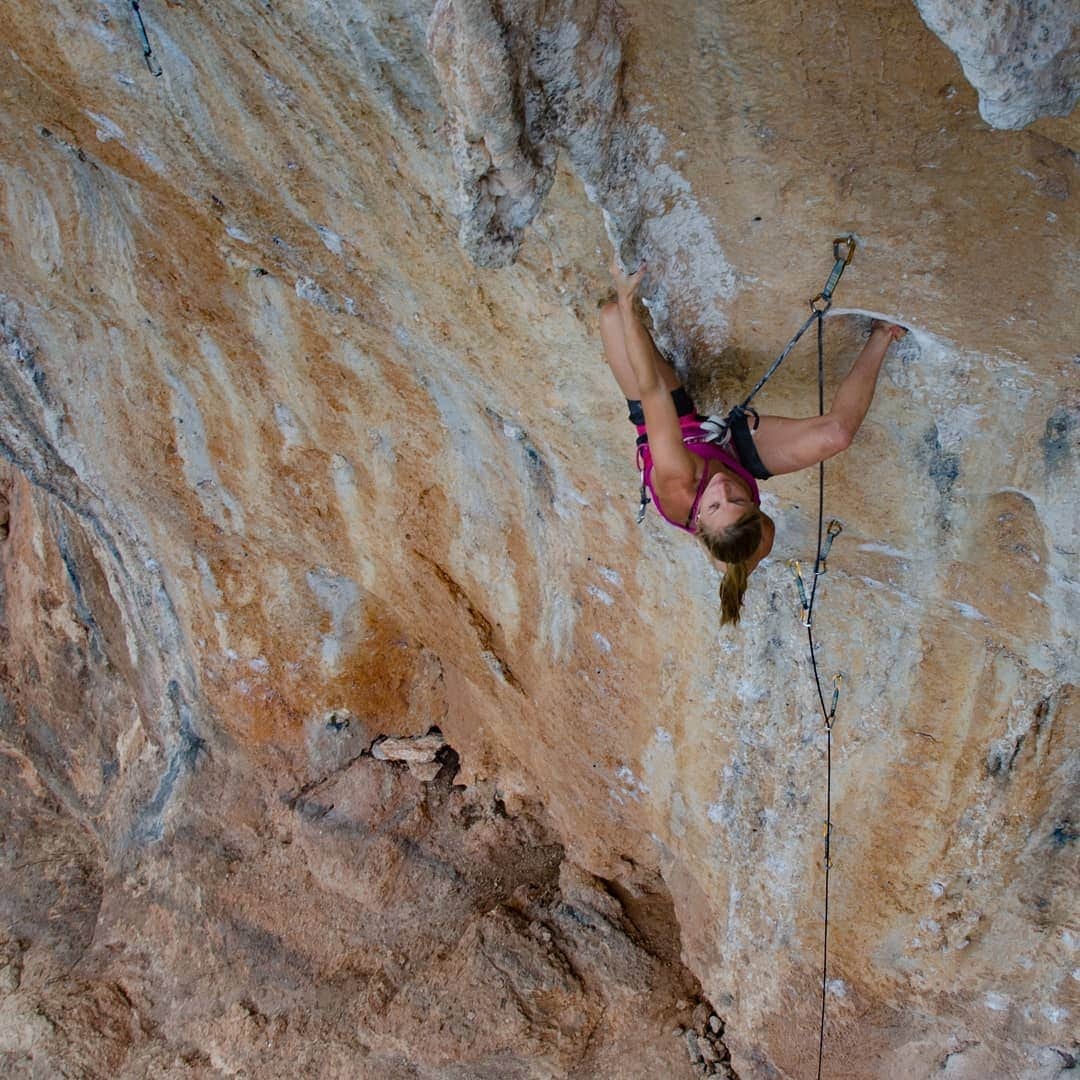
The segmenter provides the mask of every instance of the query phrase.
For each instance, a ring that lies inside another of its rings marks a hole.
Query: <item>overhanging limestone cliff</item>
[[[1037,131],[991,131],[956,61],[908,5],[142,5],[163,77],[144,68],[128,4],[13,4],[0,15],[1,438],[15,507],[5,545],[5,759],[19,776],[21,814],[48,802],[48,834],[76,869],[48,887],[77,901],[62,920],[69,945],[40,971],[91,1015],[158,1025],[94,1067],[149,1071],[168,1045],[170,1022],[218,1068],[250,1060],[229,1045],[255,1048],[278,1021],[291,1049],[326,1045],[326,1069],[348,1067],[344,1029],[373,1017],[416,1015],[424,975],[406,975],[407,927],[391,943],[349,951],[349,918],[326,902],[295,914],[305,882],[342,904],[388,904],[427,830],[423,808],[375,846],[349,846],[377,776],[361,753],[375,734],[421,735],[434,723],[462,757],[459,780],[484,795],[446,797],[462,822],[475,813],[493,835],[541,801],[569,858],[605,882],[641,922],[669,907],[680,953],[723,1020],[740,1076],[806,1076],[816,1053],[822,747],[786,556],[806,556],[813,527],[813,476],[769,484],[769,509],[779,522],[776,557],[754,575],[744,629],[720,632],[714,581],[702,554],[652,521],[633,526],[636,479],[627,427],[594,323],[612,240],[653,267],[654,318],[700,403],[717,407],[751,383],[796,323],[829,264],[829,240],[852,230],[861,241],[829,322],[828,379],[845,371],[861,335],[853,312],[879,312],[913,327],[891,360],[859,442],[829,470],[828,508],[844,520],[818,614],[823,665],[848,675],[837,729],[830,1063],[855,1075],[1056,1076],[1076,1056],[1076,158],[1069,119]],[[472,930],[532,958],[522,970],[564,994],[561,1016],[593,1017],[593,1006],[518,920],[554,920],[555,890]],[[354,758],[335,832],[287,799]],[[769,384],[767,409],[804,416],[815,408],[806,353]],[[215,1001],[174,989],[196,986],[210,953],[184,949],[207,921],[221,928],[237,963],[214,968]],[[554,1049],[530,1042],[550,1012],[519,1028],[523,1076],[586,1052],[577,1027]],[[388,876],[362,896],[349,860],[374,850]],[[408,1049],[408,1034],[372,1028],[372,1052],[382,1066]],[[267,901],[262,913],[216,884],[235,874]],[[100,981],[64,981],[80,949]],[[552,859],[534,872],[569,896]]]

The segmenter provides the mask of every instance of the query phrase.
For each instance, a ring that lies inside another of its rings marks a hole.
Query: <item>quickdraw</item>
[[[825,286],[821,292],[809,302],[812,311],[820,311],[824,313],[831,305],[833,293],[845,269],[851,262],[855,252],[856,244],[854,237],[850,236],[834,239],[833,248],[835,263]],[[841,254],[841,245],[847,245],[846,253]],[[819,308],[819,304],[824,305]]]
[[[842,525],[834,518],[829,524],[826,535],[825,543],[818,560],[818,564],[815,569],[815,574],[819,575],[827,572],[827,558],[831,549],[833,542],[842,530]]]
[[[833,678],[833,696],[831,705],[826,723],[826,726],[831,727],[832,722],[835,717],[836,709],[839,701],[840,689],[843,681],[843,677],[842,673],[836,673]]]
[[[163,73],[161,66],[154,55],[142,16],[139,0],[130,0],[143,48],[144,59],[149,72],[155,77],[161,77]]]
[[[804,627],[810,628],[810,604],[799,560],[790,558],[787,563],[788,568],[792,570],[798,590],[802,612],[802,623]]]

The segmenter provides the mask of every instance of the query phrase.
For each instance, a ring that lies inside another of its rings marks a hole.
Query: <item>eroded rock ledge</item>
[[[666,892],[640,887],[622,903],[598,880],[571,864],[538,816],[508,813],[493,787],[456,788],[451,750],[437,780],[421,782],[404,766],[363,754],[332,774],[277,796],[254,778],[249,785],[211,765],[192,784],[200,809],[184,815],[170,841],[116,863],[77,839],[85,824],[42,804],[27,770],[5,769],[6,847],[1,873],[6,929],[0,948],[0,1061],[7,1076],[81,1071],[115,1077],[227,1075],[292,1076],[298,1068],[320,1076],[592,1077],[641,1070],[640,1076],[733,1077],[719,1022],[699,999],[699,986],[678,961],[678,931]],[[50,894],[49,914],[37,907]]]
[[[973,3],[955,0],[915,0],[924,21],[957,56],[969,81],[978,90],[980,111],[984,119],[998,129],[1019,129],[1044,116],[1068,116],[1080,99],[1080,14],[1073,0],[1050,0],[1038,3],[1019,0]]]

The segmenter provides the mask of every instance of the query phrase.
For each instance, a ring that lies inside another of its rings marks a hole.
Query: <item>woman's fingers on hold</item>
[[[610,270],[611,274],[618,289],[632,294],[637,288],[646,271],[646,262],[642,260],[633,274],[626,273],[620,265],[617,254],[613,254]]]
[[[617,274],[625,276],[630,276],[630,271],[624,270],[617,251],[613,250],[611,260],[610,269],[613,274]],[[646,267],[646,259],[641,259],[633,273],[637,274]]]
[[[872,322],[872,330],[884,329],[890,335],[890,339],[894,341],[898,340],[906,335],[907,329],[899,324],[895,324],[883,319],[874,319]]]

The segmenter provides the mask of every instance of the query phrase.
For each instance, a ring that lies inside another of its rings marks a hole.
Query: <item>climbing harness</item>
[[[130,0],[142,43],[144,59],[148,69],[154,77],[160,77],[163,73],[161,66],[154,55],[148,36],[140,8],[139,0]]]

